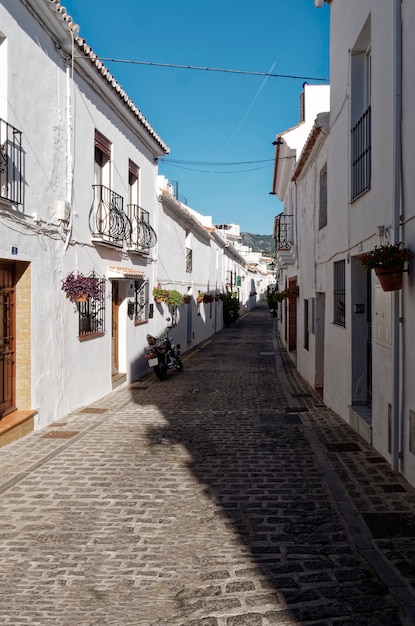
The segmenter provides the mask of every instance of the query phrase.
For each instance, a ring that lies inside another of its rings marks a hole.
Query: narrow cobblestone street
[[[136,383],[70,415],[64,420],[0,450],[0,552],[0,624],[11,626],[269,626],[400,626],[415,625],[415,490],[364,441],[325,406],[298,375],[278,343],[267,305],[261,304],[233,326],[224,330],[185,357],[184,372],[172,372],[164,383],[151,374]]]

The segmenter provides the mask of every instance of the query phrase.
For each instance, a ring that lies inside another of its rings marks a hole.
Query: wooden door
[[[14,286],[14,265],[6,263],[0,263],[0,373],[0,417],[14,410],[15,408],[15,309]]]
[[[297,346],[297,297],[289,297],[288,300],[288,349],[290,352],[296,350]],[[288,285],[289,289],[297,287],[297,279],[290,279]]]
[[[119,369],[118,352],[119,352],[118,347],[119,336],[118,331],[119,302],[119,285],[118,281],[113,281],[112,284],[112,377],[118,374]]]

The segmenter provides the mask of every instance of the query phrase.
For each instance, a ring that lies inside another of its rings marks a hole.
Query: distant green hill
[[[272,235],[261,235],[241,232],[242,244],[251,247],[253,251],[259,251],[272,256],[275,250],[275,244],[274,239]]]

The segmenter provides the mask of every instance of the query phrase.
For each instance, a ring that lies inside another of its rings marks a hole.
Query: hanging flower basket
[[[400,266],[393,267],[387,268],[375,268],[375,273],[378,278],[383,291],[388,292],[402,289],[403,264]]]
[[[72,302],[76,303],[86,301],[90,298],[96,300],[100,300],[102,296],[102,280],[93,274],[89,276],[87,276],[79,272],[77,273],[70,272],[62,282],[61,288],[65,293],[67,298]]]
[[[205,294],[201,292],[199,292],[197,296],[197,303],[200,303],[204,301]]]
[[[167,290],[162,289],[158,287],[154,287],[153,292],[153,296],[156,303],[161,303],[165,301],[168,293]]]
[[[189,304],[191,301],[191,295],[186,295],[184,296],[183,297],[183,301],[185,304]]]
[[[166,296],[165,299],[166,303],[172,306],[178,306],[182,304],[183,302],[183,297],[181,293],[176,290],[170,290],[166,292]]]
[[[212,294],[205,294],[203,298],[203,302],[206,303],[212,303],[214,299]]]
[[[398,242],[393,244],[387,244],[380,246],[376,246],[370,251],[359,256],[359,261],[368,269],[374,269],[381,285],[384,291],[394,291],[402,288],[402,278],[404,270],[404,264],[412,258],[413,254],[411,250],[404,246],[402,242]]]
[[[298,285],[291,287],[287,287],[284,291],[280,292],[280,295],[281,299],[290,298],[297,298],[299,295],[299,286]]]

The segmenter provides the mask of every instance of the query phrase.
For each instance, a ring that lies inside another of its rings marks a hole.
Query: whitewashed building
[[[169,148],[82,37],[59,0],[3,0],[0,5],[0,306],[3,322],[0,339],[0,445],[54,421],[74,410],[91,404],[119,385],[128,384],[149,371],[144,357],[147,333],[157,334],[165,330],[172,311],[153,303],[152,288],[161,283],[194,296],[192,305],[181,305],[174,318],[176,338],[186,351],[223,326],[221,302],[195,304],[197,291],[218,292],[225,289],[229,279],[246,273],[246,262],[211,229],[207,228],[161,186],[158,177],[158,159],[168,153]],[[62,281],[80,274],[93,279],[97,292],[81,303],[70,302],[62,288]],[[188,250],[194,254],[190,272]]]
[[[275,164],[272,191],[284,204],[284,211],[276,217],[274,222],[275,256],[278,291],[300,289],[300,301],[296,296],[285,298],[279,306],[278,315],[279,334],[294,363],[298,363],[301,373],[311,382],[313,375],[310,371],[307,342],[313,340],[312,326],[311,322],[315,302],[316,282],[314,274],[314,257],[316,250],[316,224],[314,220],[316,179],[321,173],[315,169],[321,166],[316,164],[310,169],[310,153],[319,150],[324,141],[327,124],[326,118],[319,117],[320,112],[327,112],[329,108],[330,87],[326,85],[305,85],[304,90],[300,95],[300,122],[294,127],[276,135]],[[300,304],[303,300],[307,300],[307,305]]]
[[[413,91],[414,87],[414,46],[411,28],[415,19],[415,5],[409,0],[334,0],[330,6],[331,124],[328,169],[327,272],[334,288],[343,288],[345,317],[336,321],[336,296],[331,298],[325,344],[337,347],[326,351],[325,380],[325,401],[364,435],[385,458],[415,485],[415,391],[412,382],[412,369],[415,357],[415,343],[411,329],[411,320],[415,305],[415,294],[411,273],[404,274],[402,290],[384,293],[373,271],[367,272],[359,261],[359,255],[382,243],[401,241],[415,251],[414,207],[411,202],[414,182],[411,172],[414,149]]]
[[[290,198],[294,198],[297,215],[293,236],[286,237],[298,246],[293,259],[289,257],[285,275],[298,278],[296,345],[290,345],[290,334],[286,339],[288,348],[301,373],[323,396],[324,402],[361,434],[397,470],[415,485],[415,391],[412,382],[415,348],[411,324],[415,303],[411,263],[403,276],[402,289],[384,292],[374,271],[367,271],[360,261],[359,256],[382,244],[400,242],[415,252],[415,211],[411,203],[415,182],[411,172],[415,143],[414,123],[412,114],[415,88],[413,61],[415,49],[412,33],[415,22],[415,4],[409,0],[331,0],[330,4],[330,99],[329,116],[317,115],[314,128],[300,151],[285,154],[295,156],[295,162],[286,175],[286,187],[279,186],[278,162],[275,191],[285,202],[284,213],[289,213]],[[318,125],[326,135],[308,149]],[[281,224],[277,217],[276,236],[281,234]],[[316,0],[315,5],[320,8],[324,3]]]

